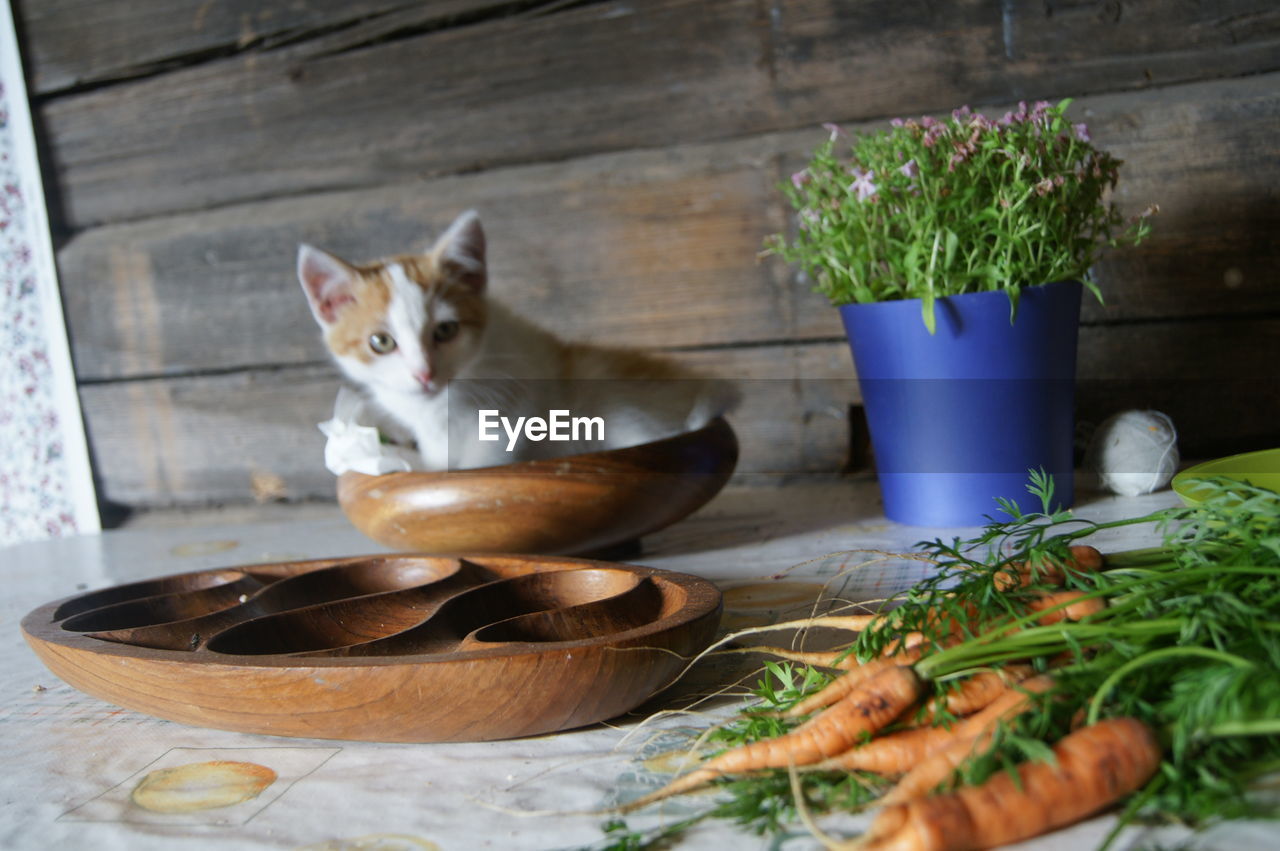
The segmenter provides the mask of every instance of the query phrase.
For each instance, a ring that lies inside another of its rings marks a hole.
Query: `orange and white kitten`
[[[723,383],[697,378],[666,362],[635,352],[566,343],[487,296],[486,238],[476,213],[463,213],[425,253],[392,257],[357,266],[309,245],[299,246],[297,274],[334,360],[385,416],[375,423],[392,442],[416,444],[424,469],[439,470],[486,466],[639,444],[704,425],[734,403],[734,391]],[[557,409],[574,417],[599,418],[602,430],[581,429],[576,440],[539,439],[510,426],[521,418],[546,418]],[[500,429],[490,413],[489,439],[480,439],[481,411],[496,411],[507,422]]]

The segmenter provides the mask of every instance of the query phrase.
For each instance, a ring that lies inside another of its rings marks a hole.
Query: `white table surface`
[[[172,524],[145,520],[130,529],[0,549],[4,662],[0,685],[0,848],[29,849],[391,849],[564,849],[597,846],[602,840],[600,810],[620,791],[629,796],[660,783],[665,751],[710,722],[707,717],[674,716],[641,724],[641,714],[581,730],[508,742],[408,745],[293,739],[194,728],[118,708],[75,691],[55,678],[24,643],[18,625],[25,613],[51,600],[119,583],[204,568],[380,551],[348,524],[335,506],[308,506],[294,510],[264,509],[261,523],[249,511],[227,526],[187,516]],[[867,559],[858,549],[905,551],[922,538],[966,532],[891,525],[879,513],[875,483],[861,479],[728,489],[697,514],[647,540],[634,562],[706,576],[726,591],[725,627],[761,624],[803,615],[820,592],[850,600],[881,597],[919,577],[920,563],[884,560],[840,577],[841,569]],[[220,759],[258,763],[275,769],[280,778],[259,797],[235,806],[178,815],[148,812],[130,803],[129,793],[148,772],[164,767]],[[674,847],[684,849],[803,849],[821,847],[804,832],[777,844],[721,823],[705,823]],[[1176,501],[1168,491],[1137,499],[1083,494],[1076,514],[1097,520],[1141,515]],[[1027,845],[1039,849],[1091,848],[1110,826],[1106,817]],[[1280,835],[1264,825],[1235,826],[1228,848],[1280,848]],[[627,819],[632,828],[650,827],[707,805],[695,796]],[[1103,550],[1155,544],[1150,532],[1129,529],[1111,533]],[[713,684],[730,669],[711,664],[693,674],[697,682]],[[723,699],[710,713],[725,718],[738,703]],[[651,708],[675,705],[660,698]]]

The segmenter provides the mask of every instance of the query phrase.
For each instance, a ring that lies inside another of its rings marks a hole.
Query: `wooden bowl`
[[[44,605],[22,620],[23,635],[48,667],[66,683],[117,705],[188,724],[272,735],[396,742],[475,741],[535,735],[593,723],[628,711],[674,682],[689,658],[710,643],[719,624],[720,594],[707,580],[663,570],[587,560],[532,556],[441,557],[396,555],[281,563],[201,571],[96,591]]]
[[[702,429],[634,447],[493,467],[443,472],[394,473],[376,476],[347,472],[338,478],[337,499],[352,524],[373,540],[394,549],[436,553],[495,552],[558,554],[588,554],[633,540],[678,521],[706,503],[725,485],[737,461],[738,444],[728,422],[719,418]]]

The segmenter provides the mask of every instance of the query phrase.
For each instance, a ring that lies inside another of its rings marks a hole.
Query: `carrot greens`
[[[916,590],[897,627],[889,623],[863,633],[854,647],[861,657],[874,654],[899,629],[931,630],[921,612],[938,606],[954,614],[979,612],[973,639],[934,654],[916,666],[922,674],[1034,655],[1042,660],[1063,653],[1071,659],[1056,672],[1056,701],[1085,708],[1085,723],[1121,716],[1140,718],[1159,732],[1168,746],[1159,786],[1140,809],[1145,815],[1194,824],[1258,813],[1244,790],[1249,779],[1280,764],[1280,538],[1280,495],[1235,481],[1206,482],[1202,504],[1107,524],[1089,524],[1061,514],[1016,517],[1012,523],[990,526],[981,538],[964,544],[926,543],[944,568]],[[1016,602],[1009,594],[994,594],[985,580],[991,570],[1014,560],[1061,559],[1066,545],[1103,527],[1152,522],[1163,532],[1163,547],[1108,557],[1108,571],[1067,575],[1068,584],[1107,601],[1109,607],[1081,622],[1032,627],[1033,616],[1016,616]],[[992,753],[1024,749],[1029,738],[1014,734],[995,742]],[[1059,718],[1052,733],[1065,733],[1066,720]],[[976,553],[995,544],[984,559]],[[1048,709],[1035,719],[1043,725]]]
[[[917,545],[937,566],[932,576],[890,601],[850,645],[849,652],[869,670],[909,671],[921,686],[916,707],[840,746],[856,749],[922,722],[957,734],[928,753],[941,773],[923,772],[893,789],[872,834],[889,823],[924,830],[917,819],[981,799],[980,788],[1002,789],[1022,801],[1022,777],[1050,777],[1059,752],[1098,766],[1107,762],[1082,755],[1083,731],[1098,730],[1097,741],[1134,729],[1158,748],[1135,760],[1124,789],[1135,792],[1120,820],[1166,821],[1198,827],[1225,819],[1278,815],[1275,804],[1249,793],[1253,780],[1280,769],[1280,527],[1280,493],[1220,478],[1201,482],[1198,504],[1103,524],[1052,511],[1052,479],[1034,473],[1029,489],[1042,500],[1044,511],[1023,514],[1011,503],[1002,506],[1012,519],[991,524],[972,540],[930,540]],[[770,747],[775,767],[762,772],[721,753],[693,773],[714,781],[728,797],[697,818],[725,818],[775,835],[790,828],[797,807],[777,751],[806,729],[848,711],[846,696],[804,721],[784,714],[828,682],[826,674],[769,662],[756,692],[761,702],[713,737],[734,749]],[[828,771],[818,765],[798,776],[808,812],[862,808],[889,790],[889,779],[862,771]],[[1007,690],[1023,690],[979,727],[944,710],[948,692],[993,672],[1005,672]],[[1104,556],[1077,542],[1104,529],[1146,523],[1162,538],[1161,546]],[[948,772],[939,791],[954,790],[952,799],[935,801],[927,792]],[[806,754],[795,762],[832,761],[833,754]],[[916,634],[921,642],[908,651],[901,637]],[[1018,680],[1034,674],[1035,690],[1025,690]],[[858,678],[856,665],[839,677]],[[672,783],[675,793],[693,787]]]

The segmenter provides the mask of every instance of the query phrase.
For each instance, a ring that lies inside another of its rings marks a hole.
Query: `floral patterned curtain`
[[[47,217],[21,65],[8,1],[0,9],[0,545],[99,530],[99,521],[49,238]]]

